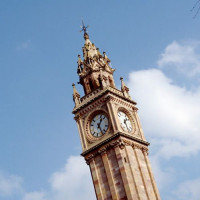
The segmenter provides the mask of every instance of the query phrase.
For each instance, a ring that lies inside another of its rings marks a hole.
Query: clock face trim
[[[129,112],[124,109],[119,109],[117,112],[118,119],[120,124],[120,126],[122,129],[124,131],[128,133],[132,133],[135,132],[135,123],[132,117]]]
[[[85,128],[86,132],[86,136],[88,140],[88,142],[93,142],[97,141],[105,136],[110,130],[110,125],[111,127],[109,116],[104,110],[96,110],[87,117],[86,120]]]

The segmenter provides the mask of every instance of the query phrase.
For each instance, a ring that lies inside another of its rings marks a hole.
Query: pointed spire
[[[84,39],[87,40],[88,39],[89,41],[89,37],[88,33],[84,33]]]
[[[120,77],[121,83],[121,90],[124,96],[128,98],[130,98],[129,91],[129,89],[125,84],[122,77]]]
[[[113,74],[115,70],[109,65],[110,61],[106,54],[102,55],[99,50],[99,48],[96,48],[95,44],[90,41],[87,31],[88,26],[85,26],[83,21],[82,24],[81,29],[84,33],[85,44],[82,48],[83,54],[83,58],[82,60],[80,55],[78,55],[78,67],[77,72],[79,76],[79,82],[83,87],[85,94],[88,94],[100,87],[106,87],[110,85],[110,86],[115,87],[113,76]]]
[[[89,26],[87,25],[86,27],[82,18],[81,32],[80,30],[81,33],[83,30],[84,34],[84,39],[86,39],[84,40],[89,39],[89,37],[87,29]]]
[[[84,33],[85,44],[83,48],[84,61],[87,63],[90,63],[95,60],[93,59],[98,56],[98,52],[96,47],[95,47],[94,43],[92,43],[89,39],[89,37],[87,33]]]
[[[80,105],[80,95],[77,90],[74,83],[72,84],[73,90],[73,99],[75,103],[75,105],[76,107],[79,103]]]
[[[87,30],[88,26],[85,26],[84,21],[82,19],[81,32],[84,31],[84,33],[87,33]]]
[[[78,55],[78,62],[77,60],[78,66],[77,73],[80,74],[82,72],[83,68],[83,62],[80,55]]]

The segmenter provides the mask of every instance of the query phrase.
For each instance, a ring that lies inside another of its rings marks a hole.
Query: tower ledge
[[[123,145],[121,146],[126,145],[123,142],[123,138],[126,139],[131,139],[130,145],[133,146],[135,145],[136,147],[139,143],[139,145],[143,145],[139,147],[143,148],[142,147],[145,149],[145,145],[146,147],[150,145],[150,143],[133,136],[131,136],[121,132],[119,132],[114,135],[108,138],[100,143],[99,143],[91,148],[83,152],[81,155],[85,157],[87,155],[92,152],[96,150],[99,150],[102,145],[108,145],[103,147],[109,148],[110,146],[114,147],[112,146],[119,145]],[[101,153],[97,151],[96,154]],[[119,140],[116,139],[121,139]],[[111,141],[111,145],[110,143]],[[134,141],[136,142],[133,142]]]
[[[80,99],[81,103],[77,106],[75,106],[72,112],[74,114],[78,112],[78,111],[86,106],[98,98],[110,92],[111,93],[122,98],[127,101],[135,105],[137,104],[137,103],[129,98],[125,97],[121,91],[115,88],[109,87],[103,89],[101,88],[99,88],[90,93],[91,94],[86,95]]]

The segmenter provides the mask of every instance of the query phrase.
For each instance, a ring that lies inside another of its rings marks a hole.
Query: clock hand
[[[129,130],[126,122],[127,122],[127,119],[124,119],[124,122],[126,126],[127,130]]]
[[[102,132],[101,126],[102,118],[100,118],[100,122],[97,124],[98,128],[98,130],[99,128],[103,136],[103,130]]]
[[[100,124],[102,121],[102,117],[101,119],[102,115],[101,114],[100,120]]]
[[[97,128],[101,129],[100,124],[101,126],[102,118],[98,124],[97,122]]]
[[[103,132],[100,125],[100,129],[102,136],[103,134]]]

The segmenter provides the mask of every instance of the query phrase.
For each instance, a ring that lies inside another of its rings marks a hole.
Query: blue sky
[[[199,171],[200,165],[200,127],[199,123],[200,111],[200,15],[193,19],[195,12],[189,12],[195,2],[186,0],[178,1],[171,0],[165,1],[156,0],[142,1],[100,1],[28,0],[14,0],[6,1],[0,0],[0,25],[1,29],[0,40],[0,180],[0,200],[14,200],[95,199],[90,177],[87,166],[79,156],[81,149],[77,127],[71,112],[74,105],[72,98],[72,89],[71,84],[78,81],[77,70],[77,55],[81,53],[84,40],[80,32],[81,16],[90,25],[89,32],[90,38],[101,51],[105,51],[112,62],[112,66],[116,68],[115,81],[119,87],[119,77],[123,76],[130,90],[133,99],[138,102],[139,113],[147,140],[151,143],[150,150],[150,156],[154,172],[159,186],[162,199],[171,200],[199,199],[200,175]],[[82,87],[76,86],[82,95]]]

